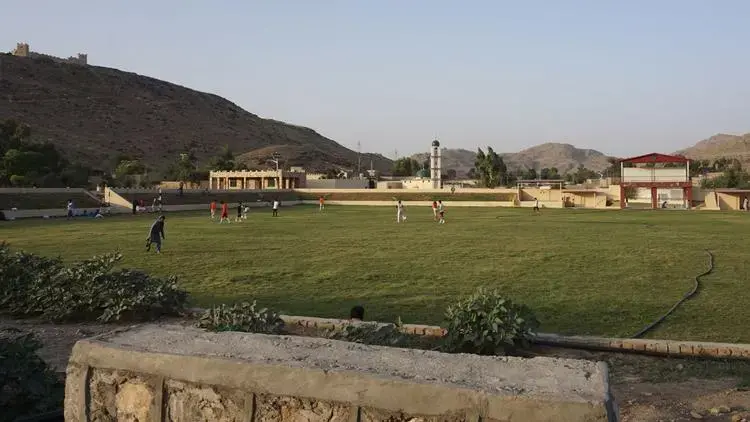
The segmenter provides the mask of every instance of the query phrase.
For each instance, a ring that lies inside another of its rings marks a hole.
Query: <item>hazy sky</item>
[[[400,155],[426,150],[436,134],[444,146],[470,148],[488,145],[507,153],[547,141],[566,142],[616,155],[671,152],[714,134],[750,132],[750,0],[525,0],[509,1],[371,0],[150,0],[95,1],[73,0],[3,0],[0,49],[8,51],[19,41],[30,42],[32,50],[64,56],[87,51],[90,63],[136,72],[224,96],[252,113],[310,127],[353,149],[360,140],[363,150]]]

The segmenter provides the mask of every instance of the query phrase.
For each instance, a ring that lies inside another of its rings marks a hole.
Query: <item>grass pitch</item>
[[[650,337],[690,340],[750,342],[748,239],[750,214],[716,212],[547,210],[536,216],[529,210],[494,208],[448,208],[446,225],[434,224],[429,207],[409,207],[407,223],[395,223],[395,207],[329,207],[321,214],[316,207],[283,207],[278,218],[272,218],[270,209],[252,209],[248,221],[221,225],[208,219],[208,212],[167,214],[164,254],[145,253],[145,238],[154,216],[115,216],[99,220],[29,220],[0,223],[0,237],[15,248],[76,260],[119,249],[124,255],[124,266],[144,269],[158,275],[177,274],[196,306],[256,299],[259,303],[292,314],[328,317],[347,317],[350,306],[364,304],[367,319],[391,321],[400,316],[405,322],[439,324],[446,306],[480,286],[494,288],[534,309],[542,322],[541,331],[585,335],[629,336],[667,310],[677,300],[692,287],[693,277],[706,269],[708,248],[716,256],[714,273],[704,278],[699,294],[676,311]]]

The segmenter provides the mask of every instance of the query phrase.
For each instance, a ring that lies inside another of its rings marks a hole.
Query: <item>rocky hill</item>
[[[52,141],[68,158],[103,170],[120,153],[140,158],[156,171],[165,169],[183,152],[191,148],[202,162],[216,154],[226,144],[237,155],[249,153],[257,167],[264,160],[259,155],[278,150],[286,164],[303,165],[308,169],[322,171],[328,168],[356,168],[357,153],[323,136],[311,129],[257,116],[223,98],[152,78],[109,68],[57,63],[47,59],[30,59],[0,54],[0,119],[13,118],[31,126],[35,139]],[[379,154],[362,154],[362,166],[368,168],[372,159],[375,169],[388,172],[392,166],[391,160]]]
[[[691,147],[675,152],[692,159],[713,160],[720,158],[736,158],[740,160],[745,168],[750,168],[750,133],[742,135],[738,135],[718,134],[697,143]]]
[[[581,165],[591,170],[602,171],[608,167],[607,156],[598,151],[589,149],[580,149],[568,144],[556,143],[545,143],[514,153],[504,153],[500,154],[508,167],[514,170],[533,168],[537,170],[555,167],[561,174],[574,169]],[[455,169],[459,175],[465,175],[474,165],[476,152],[463,149],[443,149],[442,153],[444,169]],[[422,161],[428,159],[429,153],[414,154],[415,159]]]
[[[605,169],[609,166],[606,155],[598,151],[591,149],[581,149],[569,144],[559,143],[545,143],[518,152],[504,155],[507,165],[516,168],[533,168],[537,170],[544,168],[557,168],[560,174],[576,169],[580,164],[588,169],[596,171],[601,171]]]

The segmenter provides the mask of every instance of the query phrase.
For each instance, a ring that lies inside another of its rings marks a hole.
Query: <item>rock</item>
[[[734,415],[731,417],[731,421],[734,422],[741,422],[743,419],[741,415]]]
[[[677,364],[676,367],[677,370],[682,371],[684,369],[684,365],[682,364]]]
[[[654,394],[650,392],[643,392],[642,394],[645,396],[651,396]]]
[[[724,405],[717,406],[720,413],[729,413],[733,410],[728,406]]]
[[[695,411],[691,411],[690,414],[690,416],[694,419],[703,419],[703,417],[699,412]]]

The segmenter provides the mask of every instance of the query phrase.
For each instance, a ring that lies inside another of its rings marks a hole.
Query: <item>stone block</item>
[[[165,384],[165,397],[164,420],[169,422],[192,421],[241,422],[248,419],[252,411],[252,404],[253,396],[242,391],[223,388],[219,386],[203,386],[169,379]]]
[[[567,359],[495,357],[441,353],[430,351],[381,347],[317,338],[227,332],[213,333],[190,327],[152,324],[136,327],[77,342],[70,359],[65,403],[66,421],[110,420],[145,421],[359,421],[522,421],[617,421],[616,407],[609,391],[607,366],[603,363]]]
[[[353,411],[351,406],[342,403],[338,403],[305,398],[261,394],[256,397],[255,414],[255,421],[262,422],[348,422],[352,416]]]

